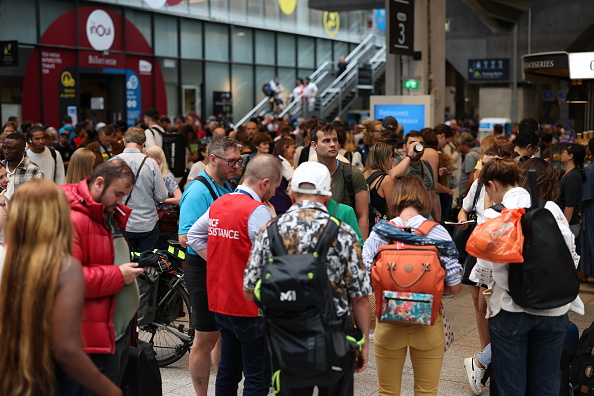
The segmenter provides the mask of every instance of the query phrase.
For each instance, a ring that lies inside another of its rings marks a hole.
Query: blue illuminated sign
[[[390,116],[392,116],[403,126],[405,134],[412,130],[419,130],[425,128],[425,105],[375,105],[374,112],[374,119],[377,120]]]
[[[375,15],[376,25],[379,31],[385,31],[386,27],[386,10],[384,9],[376,9],[375,11]]]

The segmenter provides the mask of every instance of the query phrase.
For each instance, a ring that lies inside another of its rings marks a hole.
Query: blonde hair
[[[75,151],[70,159],[65,179],[66,184],[76,184],[92,176],[93,168],[96,158],[95,154],[90,150],[86,148],[80,148]]]
[[[348,131],[345,134],[345,142],[343,148],[348,152],[354,153],[355,152],[357,147],[353,133],[352,133]]]
[[[144,153],[151,157],[160,159],[160,162],[158,162],[158,165],[163,178],[165,178],[170,171],[166,159],[164,152],[161,147],[157,146],[158,145],[153,145],[143,150]]]
[[[380,170],[388,174],[390,170],[389,157],[393,154],[393,150],[391,146],[385,143],[379,142],[370,147],[367,159],[365,165],[365,171],[370,173],[377,170]]]
[[[58,282],[64,258],[72,254],[72,225],[70,217],[70,206],[62,190],[54,183],[44,179],[34,179],[24,183],[16,190],[8,210],[5,230],[7,247],[0,287],[0,339],[5,340],[0,357],[0,370],[4,378],[0,382],[0,395],[29,395],[36,393],[47,395],[54,395],[54,363],[52,357],[52,315],[58,287]]]

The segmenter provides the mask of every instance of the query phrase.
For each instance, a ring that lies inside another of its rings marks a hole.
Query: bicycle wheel
[[[139,339],[152,344],[156,354],[156,358],[160,367],[164,367],[177,361],[188,351],[192,344],[194,335],[194,331],[188,294],[182,283],[179,283],[172,288],[177,278],[163,277],[159,281],[159,287],[155,320],[150,324],[139,328]]]

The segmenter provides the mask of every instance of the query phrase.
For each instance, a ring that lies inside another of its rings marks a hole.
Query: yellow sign
[[[279,5],[281,10],[285,15],[289,15],[293,13],[296,7],[297,1],[298,0],[278,0]]]
[[[64,87],[74,87],[75,85],[75,80],[72,75],[69,71],[64,71],[61,76],[61,83],[62,83]]]
[[[340,25],[340,18],[338,12],[332,12],[324,11],[323,16],[323,24],[325,32],[330,36],[334,37],[338,33]]]
[[[4,55],[10,55],[12,52],[12,44],[11,43],[7,44],[4,48]]]

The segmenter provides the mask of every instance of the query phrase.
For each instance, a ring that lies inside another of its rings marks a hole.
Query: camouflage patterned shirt
[[[366,271],[361,259],[361,246],[355,232],[349,225],[342,223],[341,228],[335,241],[328,251],[326,265],[328,277],[330,281],[338,316],[352,313],[349,303],[349,297],[360,297],[370,295],[372,291],[369,275]],[[321,203],[310,201],[301,201],[293,205],[278,221],[279,233],[288,254],[298,254],[310,251],[315,246],[320,235],[329,218],[326,207]],[[264,264],[273,256],[270,250],[267,228],[263,227],[256,238],[251,253],[244,275],[244,289],[251,293],[261,276]]]

